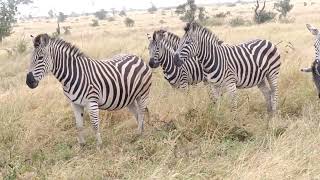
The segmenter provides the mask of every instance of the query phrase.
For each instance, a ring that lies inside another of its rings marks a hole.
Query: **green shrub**
[[[229,22],[230,26],[234,27],[238,26],[242,26],[246,24],[246,20],[241,17],[234,17],[236,18],[232,18]]]
[[[110,22],[115,21],[115,18],[114,17],[110,17],[106,19]]]
[[[18,54],[24,54],[26,52],[27,48],[27,41],[24,39],[22,39],[18,41],[16,48]]]
[[[276,13],[269,11],[268,12],[263,10],[263,11],[260,12],[259,16],[254,15],[256,16],[254,16],[254,21],[258,24],[260,24],[274,20],[274,19],[276,15]]]
[[[135,23],[136,22],[132,19],[128,17],[124,20],[125,25],[128,27],[133,27]]]
[[[99,26],[99,21],[97,19],[93,19],[91,24],[89,24],[93,27]]]
[[[208,19],[207,19],[205,23],[204,24],[204,25],[211,26],[222,26],[225,22],[224,18],[210,18]]]

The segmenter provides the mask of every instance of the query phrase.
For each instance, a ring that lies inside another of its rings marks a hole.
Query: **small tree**
[[[152,3],[151,2],[151,6],[148,10],[148,12],[152,14],[157,11],[157,10],[156,6]]]
[[[17,6],[21,4],[28,4],[33,2],[30,0],[1,0],[0,3],[0,41],[1,43],[3,39],[11,34],[13,25],[16,21],[15,16],[17,13]]]
[[[127,16],[126,11],[125,9],[124,9],[120,11],[119,15],[122,16]]]
[[[107,12],[103,9],[101,9],[101,10],[94,13],[95,17],[96,17],[100,20],[102,20],[106,18]]]
[[[63,12],[59,12],[58,17],[58,22],[64,22],[65,21],[67,17]]]
[[[93,19],[91,24],[89,24],[93,27],[99,26],[99,21],[97,19]]]
[[[65,26],[63,27],[64,31],[64,35],[70,35],[71,33],[70,29],[72,28],[69,26]]]
[[[54,13],[52,9],[48,11],[48,14],[50,18],[53,18],[54,17]]]
[[[197,19],[201,22],[203,22],[207,19],[208,19],[207,15],[204,7],[197,7],[196,3],[195,5],[195,0],[187,0],[187,2],[181,5],[177,6],[176,10],[175,11],[176,14],[180,15],[180,19],[185,22],[189,22],[193,21]]]
[[[276,13],[270,11],[266,11],[265,8],[266,0],[264,0],[262,8],[259,10],[260,5],[259,0],[257,0],[256,3],[257,3],[256,6],[254,10],[254,21],[259,24],[264,23],[270,21],[274,19],[276,15]]]
[[[117,12],[115,8],[111,8],[112,15],[115,16]]]
[[[275,3],[274,2],[274,7],[279,13],[280,11],[280,14],[279,18],[281,19],[282,18],[286,18],[287,14],[291,11],[294,5],[292,4],[290,4],[290,0],[280,0],[279,2]]]
[[[128,27],[133,27],[135,22],[134,20],[128,17],[124,20],[125,25]]]

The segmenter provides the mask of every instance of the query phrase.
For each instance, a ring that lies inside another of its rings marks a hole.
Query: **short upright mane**
[[[219,40],[219,39],[212,31],[196,22],[190,22],[192,23],[187,23],[187,24],[184,29],[185,31],[185,33],[187,33],[192,30],[202,34],[206,34],[208,38],[209,38],[215,42],[217,42],[219,45],[223,43],[223,41]]]
[[[52,40],[53,44],[56,44],[60,46],[61,49],[62,47],[70,50],[70,52],[73,52],[71,53],[77,56],[83,56],[87,57],[77,46],[70,43],[60,38],[51,38],[51,42]]]

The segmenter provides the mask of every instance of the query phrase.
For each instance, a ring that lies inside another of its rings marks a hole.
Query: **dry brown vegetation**
[[[290,15],[295,18],[295,22],[287,24],[275,22],[259,25],[242,26],[233,28],[226,24],[218,27],[208,27],[227,43],[237,43],[256,38],[268,39],[275,43],[282,42],[278,45],[282,56],[282,64],[280,82],[280,93],[279,112],[272,120],[268,117],[264,100],[261,93],[257,89],[241,90],[239,106],[236,120],[232,121],[227,97],[223,97],[217,105],[211,105],[206,88],[202,85],[194,87],[187,93],[172,89],[164,79],[160,70],[155,70],[149,108],[151,112],[151,119],[146,124],[144,136],[137,136],[135,122],[132,115],[126,110],[111,112],[101,111],[101,132],[104,146],[100,152],[96,150],[94,138],[88,118],[85,119],[87,146],[81,149],[77,143],[74,117],[71,108],[63,94],[61,86],[51,75],[45,78],[36,90],[30,90],[25,84],[25,78],[30,59],[30,54],[8,56],[5,50],[0,52],[0,177],[7,179],[21,178],[26,179],[36,178],[43,179],[222,179],[320,179],[320,105],[310,75],[301,73],[300,68],[310,65],[314,56],[313,37],[305,27],[305,22],[320,27],[319,4],[304,7],[302,1],[295,1],[295,6]],[[117,17],[114,22],[100,21],[100,26],[94,28],[89,25],[93,17],[68,18],[62,25],[71,26],[72,35],[62,37],[75,44],[91,57],[98,58],[108,57],[120,53],[131,53],[139,55],[147,61],[148,57],[146,34],[162,26],[158,22],[163,18],[169,30],[182,35],[183,23],[168,11],[165,16],[159,11],[152,15],[146,12],[130,12],[128,16],[135,20],[135,27],[127,28],[123,23],[123,18]],[[0,45],[0,49],[16,46],[17,41],[24,36],[45,32],[52,33],[56,25],[53,20],[38,20],[33,22],[20,22],[15,29],[15,33]],[[211,15],[221,12],[231,11],[230,18],[240,16],[248,20],[252,18],[252,3],[233,7],[221,6],[206,7]],[[266,127],[270,120],[270,129]],[[29,51],[31,51],[31,39]]]

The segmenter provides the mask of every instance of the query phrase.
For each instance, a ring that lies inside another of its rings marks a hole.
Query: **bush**
[[[165,24],[166,22],[165,21],[161,19],[159,22],[161,24]]]
[[[124,9],[120,11],[119,15],[122,16],[126,16],[126,11]]]
[[[276,14],[276,13],[270,11],[266,12],[268,11],[262,11],[259,16],[254,16],[254,21],[259,24],[260,24],[271,21],[275,18]]]
[[[307,6],[307,2],[304,2],[304,6]]]
[[[93,27],[99,26],[99,21],[97,19],[93,19],[91,24],[89,24]]]
[[[152,3],[152,5],[148,10],[149,13],[152,14],[156,12],[157,10],[156,6]]]
[[[72,28],[69,26],[65,26],[61,28],[65,29],[64,30],[64,35],[70,35],[71,33],[70,29]]]
[[[24,54],[26,52],[27,48],[27,41],[24,39],[22,39],[18,41],[16,48],[18,54]]]
[[[110,22],[115,21],[115,18],[114,17],[110,17],[106,19]]]
[[[230,26],[234,27],[238,26],[242,26],[246,24],[246,20],[245,20],[241,17],[234,17],[236,18],[232,18],[229,22]]]
[[[225,22],[224,18],[210,18],[206,20],[206,22],[202,25],[211,26],[222,26]]]
[[[65,21],[67,17],[64,13],[60,12],[59,13],[58,18],[58,22],[64,22]]]
[[[280,11],[280,14],[279,19],[284,18],[288,15],[286,14],[289,13],[292,9],[294,5],[292,4],[290,4],[290,0],[280,0],[279,2],[275,3],[274,2],[274,7],[279,13]]]
[[[229,10],[228,12],[224,13],[224,12],[219,13],[215,15],[214,16],[214,17],[219,18],[224,18],[231,14]]]
[[[102,20],[106,18],[106,16],[107,12],[103,9],[101,9],[101,10],[94,13],[95,17],[99,19],[100,20]]]
[[[135,22],[134,20],[128,17],[124,20],[125,25],[128,27],[133,27]]]
[[[285,17],[287,18],[283,18],[279,19],[279,22],[282,23],[287,24],[294,23],[295,22],[295,18],[291,18]]]

